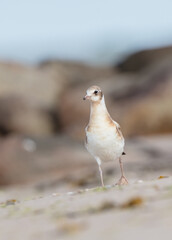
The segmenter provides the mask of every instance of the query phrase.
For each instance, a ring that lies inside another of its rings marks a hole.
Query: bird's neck
[[[93,102],[92,100],[91,104],[90,115],[90,119],[89,124],[91,125],[97,123],[97,121],[101,122],[110,117],[110,116],[107,110],[104,98],[104,95],[100,101]]]

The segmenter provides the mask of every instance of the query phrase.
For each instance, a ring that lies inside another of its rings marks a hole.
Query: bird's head
[[[91,87],[87,89],[85,97],[84,96],[83,100],[89,100],[93,102],[98,102],[102,99],[103,95],[102,91],[101,91],[100,87],[96,86],[91,86]]]

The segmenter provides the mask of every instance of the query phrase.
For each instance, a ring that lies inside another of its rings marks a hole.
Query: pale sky
[[[60,59],[77,60],[92,63],[108,64],[119,60],[123,55],[137,50],[172,44],[172,1],[168,0],[145,0],[143,1],[135,0],[62,0],[0,0],[0,59],[5,60],[13,60],[28,63],[33,63],[52,58]]]

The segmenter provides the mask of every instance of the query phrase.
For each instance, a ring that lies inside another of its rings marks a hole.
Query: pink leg
[[[121,177],[117,183],[115,184],[118,185],[127,185],[128,183],[128,181],[124,175],[123,164],[121,158],[120,156],[119,161],[121,172]]]

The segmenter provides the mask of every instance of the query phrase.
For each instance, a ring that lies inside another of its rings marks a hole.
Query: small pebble
[[[52,196],[57,196],[59,194],[55,193],[52,193]]]
[[[73,192],[67,192],[67,195],[73,195],[75,193]]]
[[[137,183],[143,183],[143,180],[138,180]]]
[[[34,141],[31,139],[24,139],[22,143],[24,149],[29,152],[34,152],[36,149],[37,148],[36,145],[35,141]]]

